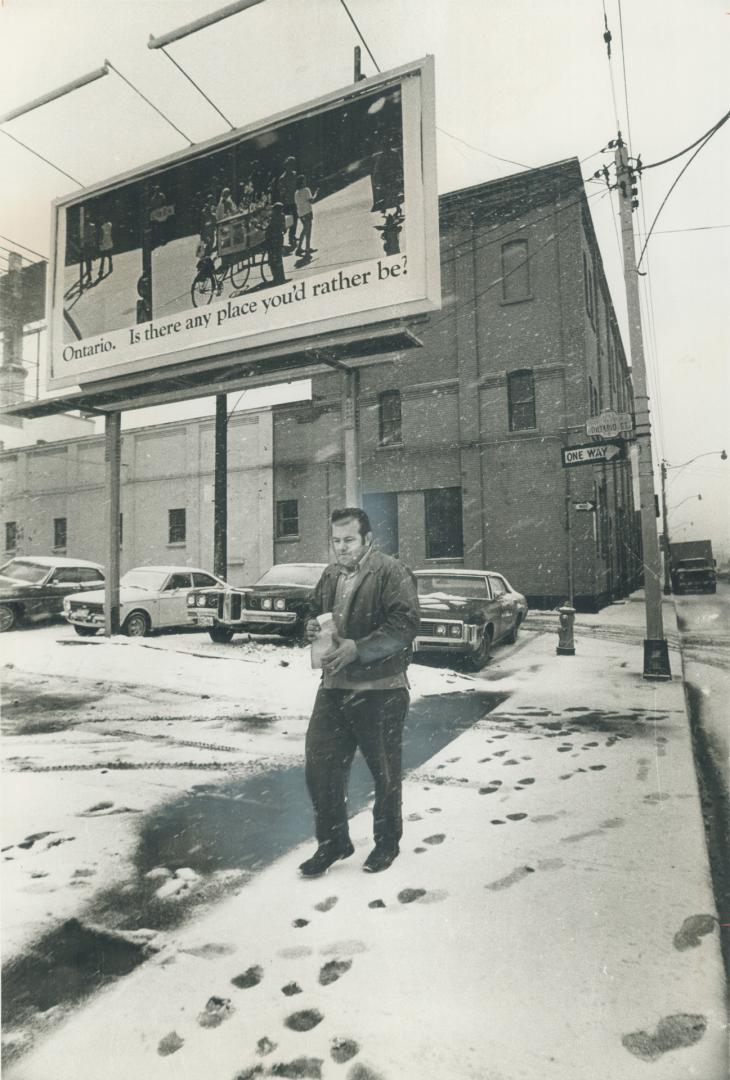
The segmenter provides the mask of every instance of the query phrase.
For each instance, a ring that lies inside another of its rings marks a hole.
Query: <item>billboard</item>
[[[290,112],[237,131],[54,202],[49,312],[49,387],[54,388],[122,377],[129,382],[172,364],[209,365],[215,357],[230,356],[239,364],[255,348],[335,332],[350,332],[399,317],[434,310],[440,306],[433,74],[432,57],[359,83]]]

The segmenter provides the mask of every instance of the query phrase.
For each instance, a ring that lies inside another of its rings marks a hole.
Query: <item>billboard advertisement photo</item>
[[[435,174],[432,60],[428,59],[362,82],[297,110],[228,135],[61,200],[54,204],[52,290],[49,315],[51,388],[153,372],[170,364],[190,363],[270,345],[341,330],[353,333],[359,327],[436,309],[440,303],[436,181]]]

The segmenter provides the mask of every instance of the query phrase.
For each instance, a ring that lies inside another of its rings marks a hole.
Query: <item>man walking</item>
[[[355,749],[359,747],[375,781],[374,824],[375,846],[365,861],[364,870],[376,873],[387,869],[398,855],[402,826],[401,766],[402,732],[409,702],[406,670],[419,624],[418,600],[412,576],[396,559],[374,550],[369,518],[361,508],[336,509],[331,516],[331,539],[336,559],[324,572],[315,590],[306,629],[310,642],[321,632],[316,616],[331,611],[335,630],[333,645],[323,656],[323,676],[306,735],[306,779],[315,814],[317,851],[298,868],[305,878],[324,874],[334,862],[352,855],[346,806],[347,783]]]

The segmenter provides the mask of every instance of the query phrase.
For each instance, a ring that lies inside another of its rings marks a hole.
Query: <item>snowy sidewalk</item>
[[[256,876],[239,893],[170,934],[156,956],[96,997],[5,1073],[10,1080],[126,1080],[130,1077],[239,1080],[272,1076],[357,1080],[631,1080],[651,1074],[653,1080],[722,1080],[727,1074],[724,979],[677,651],[672,649],[672,683],[643,681],[641,642],[627,616],[635,603],[594,616],[578,616],[575,658],[556,657],[554,633],[526,633],[520,649],[492,662],[482,675],[483,688],[504,691],[508,699],[406,778],[404,793],[406,828],[399,859],[381,876],[360,872],[370,845],[371,814],[363,811],[351,820],[357,854],[317,880],[302,880],[295,869],[313,844],[299,846]]]

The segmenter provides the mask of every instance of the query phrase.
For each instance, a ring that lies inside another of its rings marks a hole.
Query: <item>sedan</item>
[[[514,590],[503,575],[490,571],[456,570],[420,570],[415,572],[421,614],[419,631],[414,643],[415,652],[442,652],[463,657],[473,670],[479,670],[487,663],[493,645],[500,641],[515,643],[519,629],[527,614],[528,608],[525,597]]]
[[[120,580],[120,624],[122,632],[130,636],[145,636],[154,630],[187,625],[187,598],[192,589],[212,586],[225,587],[225,581],[201,569],[179,566],[143,566],[129,570]],[[104,623],[104,591],[97,591],[78,599],[69,597],[64,603],[64,615],[80,636],[93,636]]]
[[[283,563],[272,566],[254,585],[239,589],[193,591],[188,598],[188,621],[190,625],[208,628],[211,639],[217,643],[227,643],[236,631],[273,634],[296,639],[302,632],[312,594],[327,564],[321,563]]]
[[[0,567],[0,632],[10,631],[17,623],[30,624],[62,615],[65,598],[70,595],[97,589],[105,582],[103,568],[98,564],[84,560],[64,557],[18,556]]]

